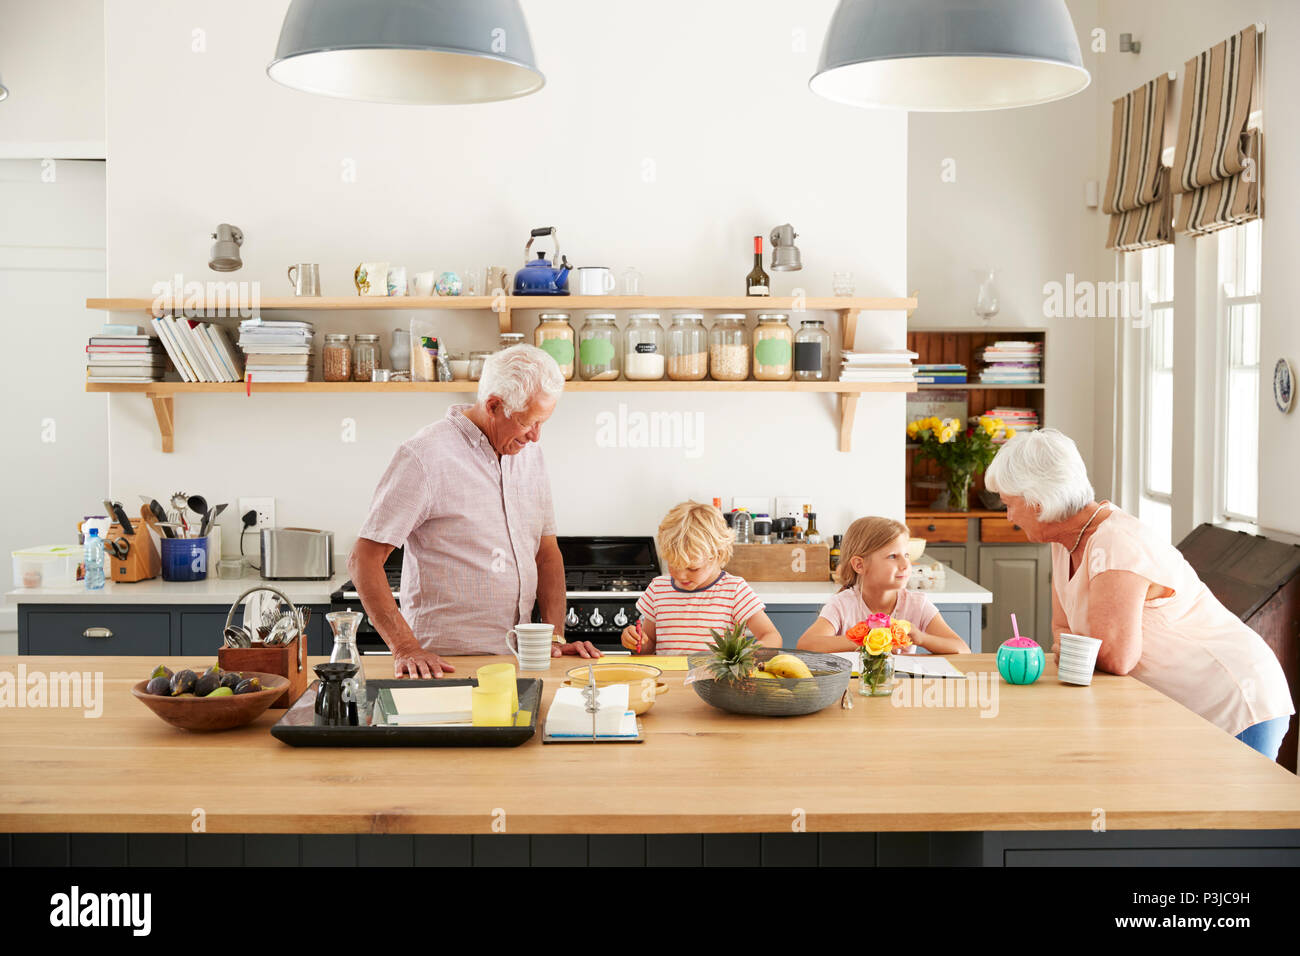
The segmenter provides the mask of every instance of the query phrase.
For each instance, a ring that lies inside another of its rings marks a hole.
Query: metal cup
[[[320,296],[319,265],[315,263],[300,263],[289,267],[287,271],[288,277],[294,288],[294,295],[299,296]]]

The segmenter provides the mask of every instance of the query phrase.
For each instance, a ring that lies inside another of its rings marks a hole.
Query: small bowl
[[[171,697],[148,694],[144,691],[150,680],[142,680],[132,687],[132,694],[163,720],[172,725],[188,731],[214,731],[231,729],[249,724],[261,715],[288,688],[289,680],[279,675],[248,671],[240,671],[245,678],[258,677],[263,685],[262,691],[214,698]]]
[[[926,546],[926,539],[922,538],[908,538],[908,554],[909,560],[913,563],[917,562],[923,554]]]
[[[657,697],[668,692],[668,685],[659,679],[663,673],[661,669],[650,665],[634,663],[598,663],[573,667],[566,672],[565,686],[584,687],[588,684],[588,665],[592,669],[597,686],[601,687],[619,684],[629,684],[629,708],[637,715],[644,714],[653,706]]]

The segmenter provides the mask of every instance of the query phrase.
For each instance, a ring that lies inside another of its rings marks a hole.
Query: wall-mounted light
[[[770,236],[772,251],[772,256],[770,268],[774,271],[798,271],[802,269],[801,253],[794,242],[798,235],[789,223],[772,229]]]
[[[212,270],[220,272],[232,272],[242,267],[242,260],[240,254],[240,247],[244,238],[242,231],[238,227],[222,223],[211,236],[217,241],[211,246],[209,266]]]

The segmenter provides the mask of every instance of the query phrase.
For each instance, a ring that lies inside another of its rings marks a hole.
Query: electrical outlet
[[[238,498],[238,506],[240,518],[249,511],[255,511],[257,515],[256,521],[250,528],[255,531],[264,528],[275,528],[275,499],[270,497],[262,498]]]

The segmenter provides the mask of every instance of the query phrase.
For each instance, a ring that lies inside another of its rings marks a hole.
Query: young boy
[[[623,630],[622,645],[638,654],[681,655],[706,652],[714,640],[709,629],[722,631],[736,623],[744,623],[761,645],[781,648],[782,637],[764,611],[764,606],[744,580],[721,570],[732,556],[733,537],[720,512],[712,506],[690,501],[674,506],[660,524],[656,539],[659,552],[667,563],[669,574],[655,577],[636,604],[642,620]]]

